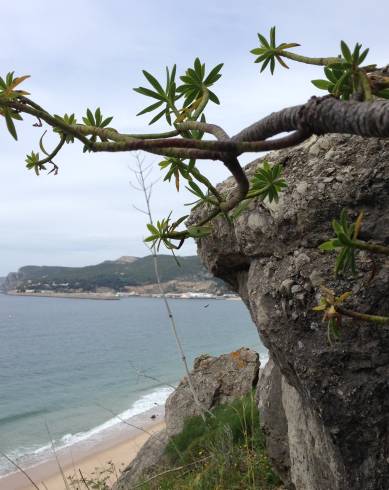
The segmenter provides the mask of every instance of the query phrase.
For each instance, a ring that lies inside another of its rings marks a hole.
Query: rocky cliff
[[[234,400],[241,397],[255,389],[257,384],[260,366],[259,355],[250,349],[246,348],[241,348],[236,351],[216,357],[205,354],[195,359],[194,365],[191,375],[192,382],[204,411],[211,410],[221,404],[230,403]],[[189,388],[187,377],[184,377],[175,390],[169,397],[165,406],[166,429],[154,434],[141,449],[136,457],[124,471],[111,490],[128,490],[136,487],[140,479],[145,479],[147,475],[159,473],[158,469],[167,459],[165,455],[165,449],[171,437],[178,434],[183,428],[185,419],[192,416],[201,414],[198,408],[194,403],[193,396]]]
[[[321,137],[314,137],[299,147],[272,153],[266,158],[271,162],[283,164],[288,185],[278,203],[255,202],[231,224],[221,217],[216,220],[212,234],[198,243],[199,255],[210,272],[229,283],[243,298],[258,329],[259,335],[271,353],[271,363],[258,395],[264,425],[272,458],[285,482],[298,490],[383,490],[389,487],[389,327],[344,318],[340,340],[329,344],[321,316],[312,310],[320,298],[320,285],[324,284],[340,293],[353,291],[349,304],[359,311],[389,315],[389,262],[378,255],[358,254],[358,275],[354,278],[334,279],[334,255],[318,250],[318,245],[332,237],[331,220],[338,217],[342,208],[346,208],[353,220],[361,209],[365,210],[361,239],[389,244],[389,141],[337,135]],[[219,186],[220,191],[228,193],[234,184],[231,178]],[[260,163],[260,159],[246,168],[250,175]],[[196,209],[197,218],[205,211]]]

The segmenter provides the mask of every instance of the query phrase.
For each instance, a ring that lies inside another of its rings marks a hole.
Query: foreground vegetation
[[[223,405],[208,413],[204,422],[200,416],[188,418],[181,433],[171,439],[165,451],[164,462],[156,468],[154,467],[145,474],[137,485],[129,487],[144,490],[247,490],[268,490],[280,488],[281,482],[272,470],[265,448],[264,436],[260,428],[258,411],[253,392],[229,405]],[[98,469],[89,477],[71,477],[69,483],[71,490],[83,490],[87,489],[110,490],[109,482],[118,473],[111,462],[106,467]]]
[[[245,397],[230,404],[217,407],[212,413],[207,415],[205,424],[200,417],[192,417],[186,420],[183,431],[172,439],[166,449],[167,463],[160,468],[144,478],[145,483],[139,486],[142,490],[172,490],[247,489],[260,489],[265,490],[278,488],[281,482],[272,470],[265,449],[264,437],[259,424],[259,415],[253,394],[249,394]]]

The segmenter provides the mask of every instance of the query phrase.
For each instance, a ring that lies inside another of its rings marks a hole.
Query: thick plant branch
[[[208,123],[193,121],[186,121],[179,124],[178,127],[183,130],[188,129],[203,131],[203,132],[214,135],[218,140],[227,139],[229,138],[227,134],[224,129],[217,125]]]
[[[108,118],[105,125],[98,110],[95,115],[95,119],[90,111],[84,119],[85,124],[77,124],[75,119],[53,116],[37,104],[23,96],[11,98],[0,97],[0,107],[5,111],[13,111],[14,115],[25,113],[44,121],[62,135],[60,143],[50,155],[46,154],[47,158],[39,161],[36,154],[31,155],[29,165],[41,166],[50,161],[59,152],[63,145],[71,140],[76,139],[83,143],[85,150],[93,152],[123,152],[141,150],[154,154],[180,159],[221,161],[228,169],[236,180],[237,187],[225,202],[213,185],[191,163],[186,167],[187,173],[203,184],[217,199],[213,209],[196,226],[204,226],[220,213],[227,213],[248,197],[252,197],[257,194],[248,195],[249,183],[237,157],[243,153],[266,151],[290,147],[302,142],[313,134],[346,133],[370,137],[389,137],[389,101],[376,100],[372,102],[342,101],[332,96],[313,97],[305,104],[292,107],[273,113],[230,138],[224,129],[214,124],[190,120],[175,123],[175,130],[154,134],[125,134],[107,126],[112,118]],[[178,249],[186,238],[200,236],[205,230],[191,230],[178,231],[173,228],[166,234],[162,234],[163,238],[179,241]],[[209,94],[206,90],[201,99],[195,102],[192,111],[186,117],[199,117],[208,101]],[[190,131],[197,131],[215,136],[216,140],[198,139]],[[276,138],[272,137],[286,132],[290,134]]]
[[[44,111],[33,108],[20,102],[0,100],[0,107],[11,107],[20,112],[24,112],[43,120],[53,127],[58,128],[66,134],[73,136],[83,142],[89,150],[97,152],[115,152],[139,150],[170,156],[217,160],[222,160],[231,156],[249,152],[267,151],[287,147],[301,142],[311,134],[346,133],[369,137],[389,137],[389,102],[378,100],[372,102],[342,101],[330,96],[312,98],[306,104],[285,109],[270,115],[240,132],[230,140],[209,141],[184,138],[164,138],[148,139],[136,138],[132,135],[122,134],[113,129],[76,125],[68,125]],[[93,142],[86,137],[89,133],[112,141]],[[291,135],[275,140],[266,140],[279,133],[297,131]],[[211,128],[214,134],[215,128]]]
[[[358,320],[372,322],[382,324],[389,324],[389,317],[367,314],[347,309],[340,306],[336,306],[335,308],[337,312],[341,314],[342,315],[353,318]]]
[[[238,189],[228,201],[220,204],[220,211],[227,212],[234,208],[238,203],[244,199],[249,189],[249,183],[247,177],[242,168],[237,158],[233,156],[221,160],[234,177],[238,185]],[[213,135],[219,140],[217,141],[228,142],[232,140],[227,133],[219,126],[212,124],[198,122],[188,121],[182,124],[183,128],[192,129],[196,129]]]
[[[297,62],[301,62],[301,63],[314,65],[321,66],[327,66],[342,61],[341,57],[308,57],[301,55],[288,51],[281,50],[278,52],[278,56],[281,56]]]
[[[281,133],[305,128],[315,134],[338,133],[345,133],[369,137],[389,137],[389,101],[376,100],[371,102],[341,101],[331,96],[324,97],[312,97],[306,104],[287,108],[272,114],[246,128],[233,137],[233,141],[245,142],[263,140]]]
[[[83,143],[89,148],[91,143],[89,139],[85,137],[82,133],[78,131],[76,126],[69,125],[51,115],[43,109],[38,109],[27,104],[22,102],[16,101],[12,101],[0,98],[0,107],[6,107],[14,109],[20,113],[26,113],[30,115],[46,122],[51,127],[60,129],[64,133],[71,136],[75,137]]]
[[[388,247],[378,244],[367,242],[360,240],[354,239],[356,240],[351,240],[352,247],[363,250],[369,251],[373,253],[383,254],[384,255],[389,256],[389,247]]]

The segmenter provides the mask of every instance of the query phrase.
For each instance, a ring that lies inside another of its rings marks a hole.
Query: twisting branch
[[[0,115],[4,116],[8,130],[16,140],[17,135],[13,119],[20,120],[22,114],[28,114],[49,125],[62,136],[59,145],[49,154],[41,147],[46,156],[43,160],[34,152],[27,157],[27,166],[37,172],[55,157],[65,144],[79,140],[84,146],[84,152],[124,152],[141,150],[166,157],[160,167],[169,169],[164,180],[170,180],[174,175],[177,191],[180,187],[180,175],[187,180],[188,188],[196,197],[195,206],[205,202],[210,208],[209,214],[191,228],[181,231],[177,229],[185,217],[171,223],[170,217],[157,223],[150,238],[154,245],[163,242],[170,249],[179,248],[187,237],[201,238],[210,232],[210,228],[204,226],[221,213],[225,215],[246,200],[255,197],[277,201],[278,193],[287,185],[281,177],[281,166],[265,167],[255,175],[255,184],[251,187],[238,159],[244,153],[276,150],[299,144],[313,134],[346,133],[369,137],[389,137],[389,102],[377,98],[389,98],[388,68],[378,69],[375,64],[362,65],[369,51],[357,43],[353,51],[341,40],[341,55],[329,57],[308,57],[293,53],[290,49],[298,47],[297,43],[276,43],[275,27],[271,27],[269,39],[258,33],[260,46],[250,51],[257,56],[255,62],[262,64],[261,72],[269,66],[272,75],[277,62],[288,69],[284,59],[323,67],[327,80],[312,80],[315,86],[332,94],[324,97],[312,97],[307,103],[275,112],[230,137],[222,127],[206,122],[204,111],[209,102],[219,104],[219,100],[211,88],[220,77],[221,63],[206,74],[205,65],[197,58],[180,79],[182,83],[177,85],[176,66],[166,69],[166,84],[162,85],[151,73],[142,71],[150,86],[134,88],[136,92],[151,98],[153,103],[140,111],[138,115],[158,111],[149,124],[165,118],[172,130],[156,133],[128,134],[119,132],[110,126],[113,117],[103,118],[99,107],[94,114],[88,109],[81,125],[73,114],[62,117],[52,114],[28,97],[28,93],[17,88],[29,76],[15,77],[13,72],[7,74],[4,80],[0,77]],[[196,167],[196,160],[210,160],[222,162],[234,177],[238,187],[227,198],[221,195],[216,188]],[[215,139],[203,139],[204,134],[212,135]],[[206,187],[206,193],[199,187],[198,182]],[[178,245],[169,241],[176,240]]]

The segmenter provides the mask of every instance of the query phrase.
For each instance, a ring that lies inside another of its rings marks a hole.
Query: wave
[[[134,416],[139,415],[165,403],[168,397],[173,390],[171,387],[162,387],[151,393],[145,395],[133,403],[132,407],[103,423],[87,431],[74,434],[66,434],[60,439],[58,448],[65,447],[93,438],[110,429],[121,424]]]
[[[47,410],[43,409],[39,410],[35,410],[27,411],[16,414],[3,417],[0,417],[0,425],[3,424],[12,422],[29,417],[39,415],[46,413],[47,413]]]
[[[61,450],[80,443],[95,443],[104,437],[105,433],[118,427],[124,422],[128,422],[133,417],[139,416],[149,411],[154,408],[163,406],[174,388],[163,386],[150,393],[144,395],[133,403],[131,407],[123,412],[90,430],[73,434],[69,433],[64,435],[58,440],[53,441],[56,450]],[[20,447],[12,451],[7,454],[11,459],[19,464],[26,466],[33,466],[42,462],[52,457],[52,443],[47,443],[46,445],[40,446]],[[15,470],[15,469],[9,462],[0,463],[0,479]],[[18,414],[13,417],[22,417],[22,414]],[[27,416],[32,414],[26,411]]]

